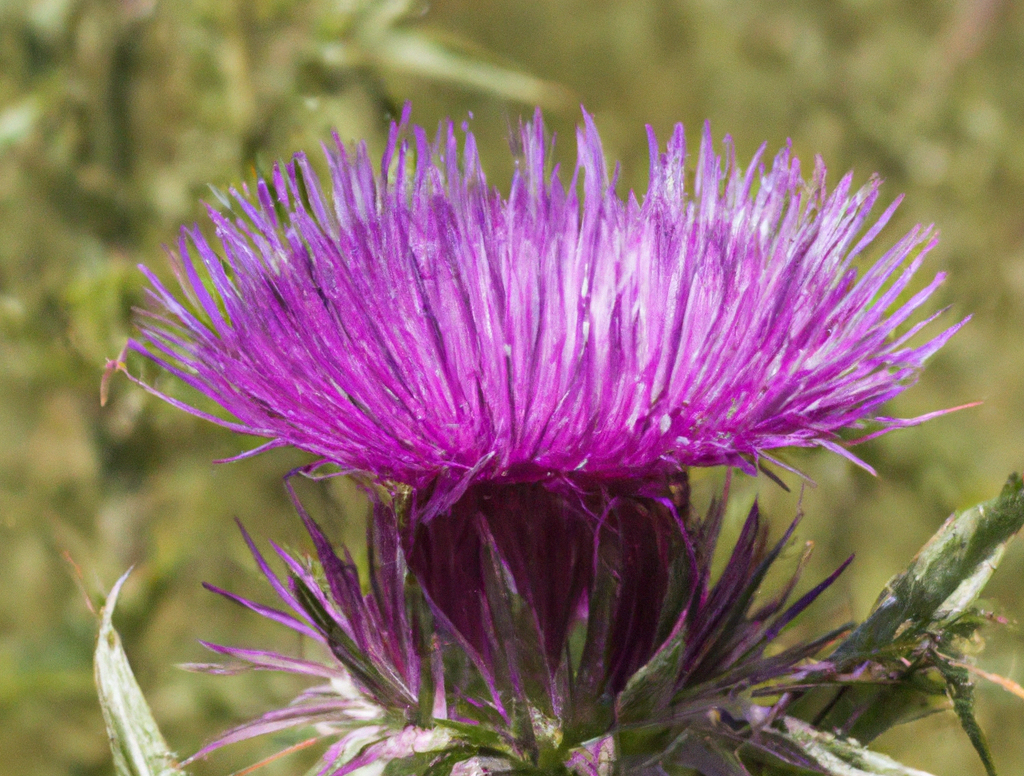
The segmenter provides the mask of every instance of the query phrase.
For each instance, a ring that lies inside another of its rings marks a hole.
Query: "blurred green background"
[[[286,635],[199,588],[201,579],[270,601],[230,520],[238,515],[256,535],[299,544],[300,530],[283,496],[280,474],[306,459],[287,450],[224,466],[211,464],[252,444],[156,402],[122,378],[113,381],[108,406],[99,407],[100,372],[129,335],[131,306],[143,303],[139,261],[167,275],[161,244],[175,241],[178,225],[200,219],[210,183],[226,189],[301,148],[313,153],[332,128],[379,151],[387,120],[405,100],[413,100],[414,120],[429,127],[445,116],[472,120],[492,182],[502,186],[509,175],[508,128],[540,102],[558,137],[562,166],[572,165],[579,102],[595,115],[609,156],[623,161],[623,190],[647,186],[646,122],[665,138],[675,121],[686,123],[692,143],[706,118],[718,139],[730,132],[744,160],[766,139],[772,153],[790,138],[807,168],[822,153],[833,185],[850,168],[861,185],[874,170],[886,177],[885,197],[908,194],[872,257],[917,222],[937,222],[943,232],[918,285],[940,269],[951,274],[931,308],[950,305],[947,323],[971,313],[975,318],[934,360],[918,384],[890,408],[904,417],[980,399],[984,405],[885,437],[857,450],[880,474],[876,479],[836,456],[796,451],[787,457],[818,483],[803,492],[803,536],[819,545],[809,581],[854,551],[859,559],[818,612],[823,622],[864,615],[878,591],[952,510],[996,495],[1007,473],[1024,465],[1024,339],[1024,4],[994,0],[848,0],[844,2],[707,0],[440,0],[429,3],[357,0],[3,0],[0,9],[0,766],[10,774],[101,774],[112,769],[90,673],[95,623],[82,590],[95,599],[130,565],[136,565],[115,621],[171,747],[188,754],[219,729],[286,700],[294,684],[272,676],[204,677],[179,671],[175,663],[209,659],[196,639],[291,648]],[[886,734],[878,745],[901,760],[937,774],[982,774],[982,769],[951,713]],[[983,684],[978,707],[1003,774],[1024,773],[1024,700]],[[338,538],[359,538],[363,506],[350,483],[335,481],[301,489]],[[988,592],[994,608],[1013,619],[1024,613],[1024,542],[1013,547]],[[992,634],[979,665],[1024,684],[1024,638],[1016,624]],[[272,740],[236,746],[195,767],[202,774],[227,774],[279,748]],[[738,483],[742,499],[758,490],[771,515],[787,519],[797,507],[799,484],[790,496],[764,480]],[[310,752],[271,764],[261,774],[299,773]]]

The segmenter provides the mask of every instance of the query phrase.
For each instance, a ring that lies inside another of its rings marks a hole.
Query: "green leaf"
[[[854,739],[843,739],[820,730],[804,722],[788,716],[784,721],[785,735],[819,763],[824,770],[833,776],[933,776],[926,772],[906,766],[885,755],[868,750]]]
[[[95,681],[112,751],[115,769],[118,776],[182,776],[185,772],[178,767],[158,728],[129,664],[118,635],[112,624],[112,616],[119,593],[130,572],[124,574],[113,587],[100,613],[100,624],[94,661]]]
[[[840,689],[829,712],[823,717],[815,720],[820,728],[840,730],[866,744],[889,729],[949,709],[950,705],[943,678],[934,671],[911,671],[907,677],[892,684],[877,684],[866,682],[861,685],[848,685]]]
[[[374,61],[380,67],[394,72],[415,75],[491,93],[500,97],[525,103],[561,107],[570,101],[570,94],[563,88],[524,73],[472,57],[462,55],[416,32],[390,29],[372,47]]]
[[[939,659],[936,664],[946,681],[948,691],[952,699],[954,710],[957,714],[963,728],[982,761],[988,776],[996,776],[996,771],[985,735],[976,719],[974,711],[974,686],[967,669],[951,662]]]
[[[460,740],[467,745],[478,749],[503,753],[505,742],[501,735],[489,726],[463,722],[449,719],[434,719],[435,727],[443,728],[454,732]]]
[[[977,598],[1001,559],[1007,542],[1024,526],[1024,481],[1016,474],[1011,476],[999,497],[951,516],[914,559],[906,571],[892,578],[887,584],[868,617],[833,654],[831,659],[840,666],[847,661],[875,658],[892,650],[901,637],[913,637],[939,623],[949,622],[966,612]]]
[[[827,728],[840,729],[866,742],[893,726],[951,705],[990,776],[996,774],[985,738],[975,718],[973,685],[965,667],[956,663],[956,643],[971,636],[983,622],[974,609],[975,602],[1003,556],[1008,541],[1024,526],[1024,483],[1018,475],[1012,475],[998,498],[953,515],[921,550],[906,571],[890,579],[868,617],[830,657],[838,672],[859,672],[869,663],[892,684],[872,687],[870,680],[841,690],[816,722]]]
[[[329,68],[348,70],[367,67],[454,84],[527,104],[561,108],[573,101],[570,92],[561,86],[485,59],[450,37],[443,42],[423,33],[406,28],[401,24],[414,12],[412,0],[390,0],[370,5],[353,19],[353,24],[343,39],[334,40],[320,47],[320,61]]]

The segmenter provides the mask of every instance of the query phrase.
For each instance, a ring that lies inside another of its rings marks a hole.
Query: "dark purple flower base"
[[[767,571],[790,541],[795,524],[773,545],[756,505],[752,508],[721,575],[712,581],[711,566],[724,515],[724,497],[699,518],[691,508],[686,477],[590,490],[542,483],[473,486],[446,512],[425,523],[412,521],[413,504],[400,496],[376,503],[370,532],[369,592],[364,594],[352,559],[337,556],[315,523],[296,502],[315,545],[322,576],[275,547],[291,573],[279,581],[246,535],[261,568],[290,611],[275,611],[226,593],[230,598],[320,641],[331,655],[323,667],[281,657],[214,648],[262,665],[345,681],[346,693],[321,689],[275,720],[265,717],[225,735],[200,752],[274,728],[336,721],[343,743],[355,701],[378,706],[372,719],[427,730],[439,724],[463,744],[465,756],[501,757],[522,765],[582,763],[608,736],[615,736],[616,760],[648,756],[654,742],[686,732],[694,739],[674,755],[680,763],[707,755],[699,752],[744,745],[807,768],[814,763],[778,743],[765,723],[782,714],[796,695],[770,690],[779,683],[797,686],[831,671],[827,663],[807,662],[849,630],[845,627],[809,642],[768,650],[786,626],[832,583],[845,566],[790,604],[800,570],[773,596],[760,590]],[[780,696],[773,706],[755,700],[759,693]],[[328,764],[347,751],[337,745],[328,750]],[[345,773],[363,758],[357,758],[330,772]]]

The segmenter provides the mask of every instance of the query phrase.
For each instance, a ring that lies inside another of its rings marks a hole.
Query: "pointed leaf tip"
[[[112,616],[120,592],[131,571],[130,569],[114,585],[99,615],[100,623],[94,662],[94,675],[117,776],[184,776],[185,772],[177,766],[175,759],[158,728],[130,666],[117,633],[112,624]]]

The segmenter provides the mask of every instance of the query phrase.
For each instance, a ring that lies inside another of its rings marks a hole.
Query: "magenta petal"
[[[393,126],[379,174],[364,147],[348,153],[337,141],[327,152],[331,187],[322,189],[304,156],[236,196],[237,221],[210,210],[220,246],[211,245],[198,229],[184,230],[175,262],[182,292],[180,301],[149,274],[158,315],[141,321],[143,341],[129,344],[223,407],[233,420],[215,419],[230,427],[306,450],[345,469],[432,491],[423,519],[448,508],[465,488],[482,481],[534,481],[557,476],[613,481],[669,473],[688,466],[742,464],[778,447],[819,446],[838,451],[837,432],[873,419],[883,430],[902,424],[877,414],[881,403],[901,392],[953,330],[906,349],[898,331],[941,283],[941,275],[901,306],[899,301],[935,240],[930,228],[913,228],[857,279],[853,262],[893,214],[895,202],[873,225],[868,215],[880,196],[877,178],[856,192],[848,175],[829,194],[820,162],[809,185],[787,146],[767,165],[760,151],[746,168],[737,164],[730,140],[719,157],[705,125],[691,192],[683,127],[677,127],[663,151],[650,131],[650,185],[642,200],[616,194],[594,121],[584,113],[572,182],[567,187],[550,170],[551,152],[539,114],[521,129],[522,153],[506,197],[486,184],[472,133],[461,146],[452,125],[443,125],[434,143],[420,127]]]

